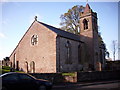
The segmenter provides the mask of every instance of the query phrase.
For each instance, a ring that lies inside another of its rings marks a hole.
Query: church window
[[[31,71],[30,69],[31,73],[35,73],[35,62],[33,60],[30,64],[30,67]]]
[[[16,70],[20,71],[19,70],[19,61],[16,61]]]
[[[88,29],[88,21],[85,19],[83,20],[84,30]]]
[[[71,64],[72,63],[71,60],[71,45],[69,41],[68,40],[65,46],[66,46],[66,64]]]
[[[102,64],[103,62],[103,56],[102,49],[100,49],[100,60]]]
[[[36,45],[38,42],[38,35],[33,35],[31,38],[31,43],[32,45]]]
[[[78,63],[81,63],[81,45],[78,45]]]
[[[83,63],[85,59],[86,52],[85,48],[86,48],[84,43],[80,43],[78,46],[78,62],[79,64],[83,64]]]
[[[10,62],[10,67],[12,67],[12,62]]]
[[[25,65],[26,73],[30,72],[28,70],[28,62],[26,60]]]
[[[13,68],[15,68],[16,57],[16,53],[14,53],[13,64]]]

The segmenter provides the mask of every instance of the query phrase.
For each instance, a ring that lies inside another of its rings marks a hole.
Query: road
[[[53,86],[53,89],[51,90],[120,90],[120,82],[109,82],[105,83],[104,82],[100,83],[88,83],[80,84],[82,83],[73,84],[69,84],[57,85]]]

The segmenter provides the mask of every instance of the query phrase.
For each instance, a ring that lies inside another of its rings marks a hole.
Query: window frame
[[[88,29],[88,20],[87,19],[83,19],[83,24],[84,30]]]
[[[65,63],[68,64],[72,64],[71,57],[72,53],[71,55],[71,45],[70,41],[67,41],[66,45],[65,43],[66,51],[66,59]]]
[[[32,46],[33,45],[37,45],[38,41],[38,36],[39,35],[35,34],[33,36],[32,34],[31,41]]]

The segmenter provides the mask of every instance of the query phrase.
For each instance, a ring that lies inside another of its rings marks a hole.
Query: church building
[[[13,68],[27,72],[34,73],[48,73],[67,72],[72,72],[79,71],[77,72],[84,71],[101,71],[105,66],[105,45],[100,43],[99,38],[97,20],[97,13],[92,11],[92,10],[89,5],[87,3],[83,13],[82,11],[80,14],[80,29],[81,27],[80,35],[76,35],[72,33],[67,32],[49,25],[42,22],[37,21],[37,16],[31,26],[28,29],[10,56],[10,64]]]

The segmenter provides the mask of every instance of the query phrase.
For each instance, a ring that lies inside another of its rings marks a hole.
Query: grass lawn
[[[73,77],[77,74],[73,72],[74,73],[62,73],[62,76],[73,76]]]
[[[5,73],[10,72],[11,67],[7,66],[2,66],[2,68],[0,68],[0,73]],[[23,72],[21,71],[16,71],[16,70],[13,72]]]

